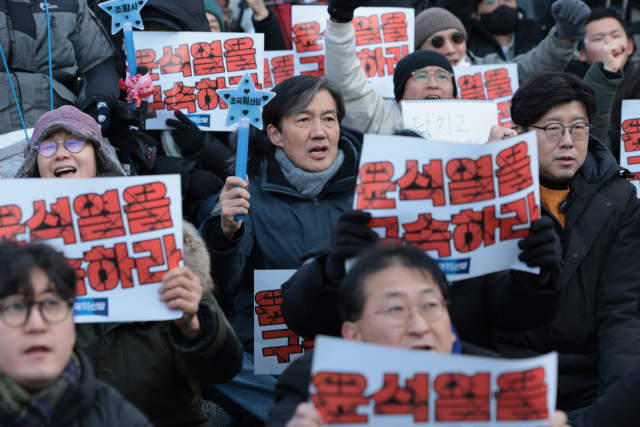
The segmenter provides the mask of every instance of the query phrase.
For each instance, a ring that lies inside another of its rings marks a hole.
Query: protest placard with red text
[[[631,180],[640,194],[640,100],[622,100],[621,123],[620,160],[621,166],[636,174]]]
[[[294,76],[294,64],[293,51],[283,50],[279,51],[264,51],[264,78],[263,89],[269,90],[289,78]]]

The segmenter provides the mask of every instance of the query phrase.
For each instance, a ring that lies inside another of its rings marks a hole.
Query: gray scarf
[[[275,157],[278,162],[285,177],[301,195],[309,199],[313,199],[317,197],[323,189],[326,184],[333,178],[342,166],[344,159],[344,152],[339,149],[335,160],[331,166],[326,170],[322,172],[306,172],[298,167],[287,157],[282,148],[276,147]]]

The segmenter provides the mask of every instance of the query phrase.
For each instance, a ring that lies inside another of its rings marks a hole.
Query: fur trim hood
[[[210,257],[204,241],[195,227],[190,223],[183,220],[183,251],[184,265],[200,278],[202,287],[205,292],[214,290],[214,284],[210,272]]]

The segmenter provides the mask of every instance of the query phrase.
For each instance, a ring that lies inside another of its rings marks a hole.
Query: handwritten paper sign
[[[450,142],[478,144],[484,144],[488,139],[492,125],[499,124],[495,113],[496,109],[495,102],[489,101],[442,100],[402,101],[403,123],[405,129],[413,130],[422,135],[426,139]]]
[[[292,50],[282,50],[278,51],[264,51],[264,80],[263,89],[270,89],[287,79],[294,76],[294,54]]]
[[[493,64],[491,65],[485,65],[463,66],[453,67],[456,80],[458,94],[461,99],[478,100],[492,100],[496,102],[498,113],[498,124],[508,128],[513,126],[510,109],[512,96],[519,87],[518,73],[516,64]]]
[[[346,340],[319,335],[314,349],[310,390],[311,402],[322,416],[326,424],[345,426],[354,425],[403,427],[417,425],[488,427],[501,426],[517,426],[546,427],[555,410],[557,376],[557,352],[530,359],[507,360],[474,356],[431,353],[426,351],[403,349]]]
[[[282,374],[292,361],[310,351],[314,346],[314,341],[301,337],[288,328],[285,323],[280,306],[282,301],[281,287],[297,270],[254,270],[254,373],[277,375]]]
[[[622,100],[621,121],[621,132],[620,165],[632,172],[637,173],[635,178],[630,179],[640,194],[640,104],[640,100]]]
[[[256,87],[262,88],[264,34],[255,33],[158,32],[133,32],[138,66],[147,66],[154,85],[154,93],[148,104],[153,116],[147,122],[147,129],[173,129],[165,124],[166,119],[174,117],[174,110],[182,110],[201,130],[212,131],[223,131],[232,129],[225,125],[229,104],[217,94],[217,90],[238,85],[245,73],[250,72]]]
[[[164,274],[181,264],[183,243],[180,176],[174,175],[155,175],[150,176],[107,178],[74,179],[72,183],[58,179],[0,179],[0,240],[25,242],[32,241],[44,241],[63,253],[76,273],[76,301],[74,307],[75,322],[80,323],[169,320],[181,317],[181,312],[168,310],[160,300],[157,292]]]
[[[357,55],[362,67],[374,88],[385,98],[394,98],[393,74],[397,63],[414,50],[414,10],[407,8],[385,7],[361,7],[356,9],[352,23],[355,28]],[[330,17],[326,6],[303,6],[293,5],[292,10],[292,25],[295,75],[325,76],[325,55],[324,38]]]
[[[104,2],[98,4],[99,7],[112,16],[112,34],[115,34],[123,28],[125,23],[131,23],[133,27],[143,30],[144,26],[140,14],[140,10],[144,7],[148,0],[113,0]]]
[[[539,183],[536,132],[530,132],[515,138],[483,145],[466,145],[462,151],[460,145],[406,137],[381,135],[365,135],[353,208],[371,212],[373,218],[368,225],[379,232],[383,241],[395,244],[416,247],[426,251],[435,259],[451,281],[465,279],[508,269],[538,272],[516,259],[520,251],[516,242],[529,235],[529,222],[540,217]]]

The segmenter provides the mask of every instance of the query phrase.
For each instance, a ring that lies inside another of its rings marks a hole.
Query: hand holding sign
[[[320,427],[324,425],[324,421],[318,411],[309,404],[305,402],[298,404],[295,413],[292,419],[287,423],[285,427]]]
[[[160,297],[160,301],[164,302],[168,309],[177,310],[181,310],[183,314],[182,318],[175,319],[174,322],[185,336],[191,338],[195,337],[200,332],[200,325],[197,314],[203,291],[199,278],[187,267],[180,267],[169,271],[163,278],[163,284],[158,290]]]

